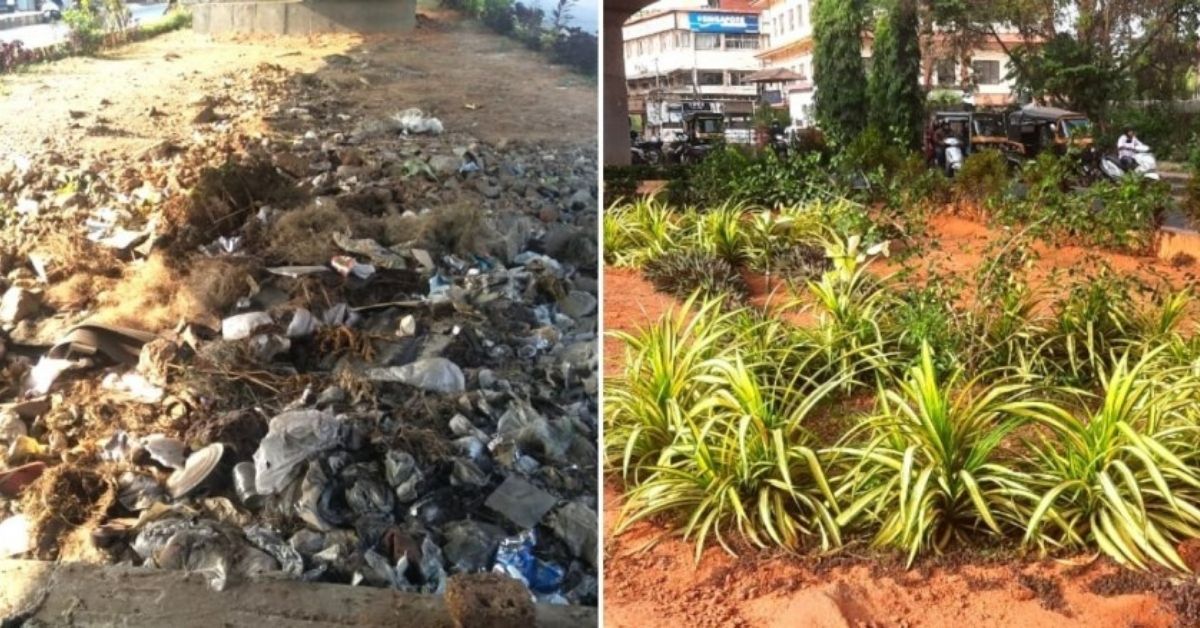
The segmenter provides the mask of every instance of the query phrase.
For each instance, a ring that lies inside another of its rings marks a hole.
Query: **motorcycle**
[[[770,146],[778,158],[783,159],[787,157],[791,147],[787,137],[784,131],[780,130],[772,132],[770,142]]]
[[[701,162],[708,154],[712,148],[711,144],[695,142],[685,133],[679,133],[671,144],[665,148],[663,155],[669,163],[676,163],[684,165],[690,165]]]
[[[1128,164],[1124,165],[1119,157],[1111,154],[1102,156],[1100,160],[1100,172],[1111,181],[1116,181],[1127,176],[1135,176],[1142,179],[1156,181],[1162,180],[1157,169],[1157,161],[1153,153],[1148,149],[1136,151]]]
[[[631,147],[632,157],[632,163],[637,164],[642,164],[654,166],[660,164],[663,159],[663,144],[661,140],[656,138],[651,140],[634,140]]]

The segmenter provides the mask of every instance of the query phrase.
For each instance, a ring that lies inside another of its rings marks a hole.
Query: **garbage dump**
[[[286,578],[444,594],[453,575],[482,573],[508,576],[496,589],[511,597],[511,581],[540,603],[595,605],[597,592],[596,150],[515,142],[487,146],[425,111],[407,108],[379,116],[348,104],[320,73],[292,75],[265,64],[250,72],[232,74],[199,103],[190,141],[165,141],[138,155],[54,153],[10,156],[0,164],[0,204],[15,209],[4,221],[0,266],[0,556],[127,564],[200,572],[216,590],[253,578]],[[528,617],[530,606],[512,603],[513,621]]]

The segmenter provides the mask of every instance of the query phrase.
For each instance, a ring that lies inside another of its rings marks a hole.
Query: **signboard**
[[[688,15],[689,29],[695,32],[708,33],[729,33],[734,34],[738,33],[755,34],[759,33],[758,15],[705,12],[690,12]]]

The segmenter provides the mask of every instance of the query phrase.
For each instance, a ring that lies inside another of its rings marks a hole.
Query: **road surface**
[[[68,28],[60,21],[52,24],[38,24],[10,29],[0,30],[0,41],[9,42],[18,40],[22,41],[27,48],[36,48],[54,44],[63,41],[67,38]],[[167,6],[166,2],[156,4],[129,4],[133,19],[142,23],[148,23],[161,17]]]

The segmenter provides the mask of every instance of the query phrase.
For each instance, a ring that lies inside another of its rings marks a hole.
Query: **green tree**
[[[925,97],[920,85],[921,75],[921,58],[919,36],[919,20],[916,0],[891,0],[878,20],[871,66],[870,89],[870,122],[899,146],[914,149],[919,146],[923,121]]]
[[[817,0],[813,13],[814,47],[813,59],[814,79],[816,84],[815,109],[818,124],[833,144],[843,144],[864,130],[868,122],[866,78],[862,56],[863,0]]]

